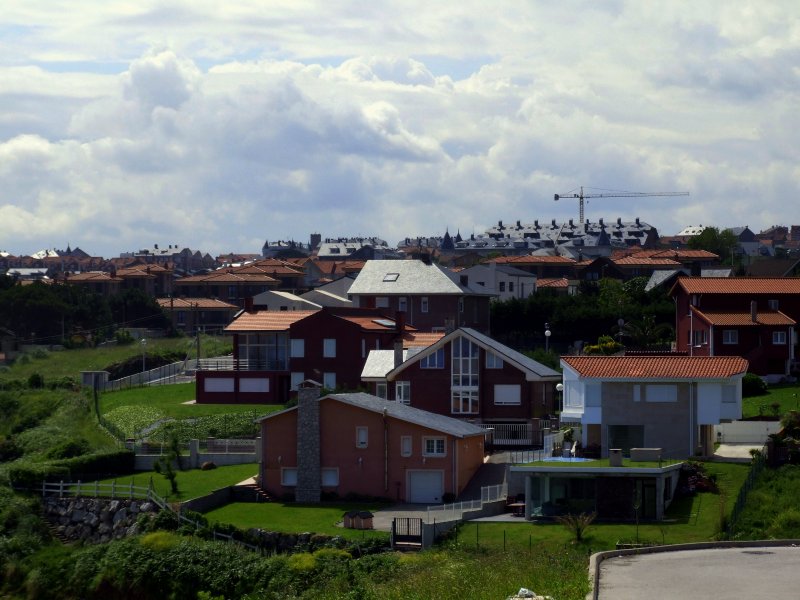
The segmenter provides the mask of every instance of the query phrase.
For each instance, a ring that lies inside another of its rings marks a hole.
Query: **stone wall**
[[[89,543],[102,543],[140,533],[137,521],[141,514],[154,514],[160,510],[157,504],[149,501],[87,498],[46,498],[44,502],[44,516],[53,525],[58,536],[68,541],[83,541]]]

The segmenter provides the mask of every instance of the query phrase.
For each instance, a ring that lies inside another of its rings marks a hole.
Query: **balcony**
[[[288,372],[289,368],[289,360],[264,360],[238,359],[230,356],[199,359],[197,370],[202,371],[284,371]]]

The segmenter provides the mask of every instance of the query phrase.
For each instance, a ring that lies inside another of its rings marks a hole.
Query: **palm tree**
[[[674,334],[674,329],[669,323],[656,323],[655,315],[643,315],[639,321],[630,321],[622,324],[618,329],[618,334],[620,338],[625,337],[631,340],[631,345],[636,347],[647,348],[672,341]]]

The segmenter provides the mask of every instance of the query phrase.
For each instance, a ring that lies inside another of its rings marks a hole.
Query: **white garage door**
[[[408,488],[407,501],[413,503],[441,503],[444,488],[443,481],[443,471],[431,470],[408,471]]]

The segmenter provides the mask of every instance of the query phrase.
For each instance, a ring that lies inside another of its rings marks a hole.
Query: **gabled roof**
[[[177,285],[188,284],[200,284],[204,283],[211,284],[232,284],[279,283],[276,279],[264,273],[238,273],[231,270],[215,271],[210,274],[189,276],[179,279],[175,282]]]
[[[227,332],[249,332],[272,331],[287,331],[292,324],[318,312],[316,311],[268,311],[264,310],[251,312],[245,311],[236,316],[232,322],[223,330]]]
[[[475,330],[470,328],[460,328],[442,337],[439,341],[412,356],[405,362],[387,373],[386,378],[392,382],[405,368],[422,358],[435,352],[458,337],[465,337],[484,349],[492,352],[524,373],[527,381],[554,380],[561,379],[561,374]]]
[[[569,282],[567,278],[562,277],[560,278],[539,278],[537,281],[537,289],[546,288],[566,288],[569,286]]]
[[[637,254],[617,259],[613,259],[614,263],[619,266],[645,266],[678,268],[682,266],[681,263],[670,258],[653,257],[641,256],[641,252]]]
[[[371,350],[368,355],[361,373],[361,381],[386,381],[386,376],[394,367],[394,350],[389,349],[385,350]],[[415,347],[417,348],[403,350],[402,361],[405,362],[410,357],[420,352],[423,348]]]
[[[574,265],[576,261],[570,258],[562,256],[544,255],[528,255],[524,256],[499,257],[490,261],[498,264],[525,265],[553,264],[570,265]]]
[[[466,421],[417,409],[398,402],[385,400],[373,395],[364,393],[346,393],[342,394],[330,394],[321,398],[319,402],[333,401],[357,407],[370,412],[381,414],[455,437],[461,438],[485,435],[485,430]],[[291,411],[298,410],[296,406],[289,409],[267,415],[258,419],[257,422],[262,422]]]
[[[680,277],[670,291],[670,295],[675,295],[679,288],[689,294],[770,294],[779,295],[800,293],[800,278],[722,278],[700,277]]]
[[[364,266],[347,292],[351,295],[404,295],[419,294],[442,295],[479,295],[492,296],[497,295],[458,283],[458,275],[446,272],[442,267],[425,263],[418,260],[369,260]]]
[[[694,307],[690,307],[693,312],[711,325],[720,326],[726,326],[749,327],[768,325],[766,326],[794,326],[796,322],[781,311],[759,311],[755,314],[757,320],[753,320],[750,311],[702,311],[698,310]]]
[[[665,356],[564,356],[561,360],[562,365],[570,368],[583,378],[594,379],[625,381],[654,380],[674,380],[721,379],[744,375],[748,367],[748,361],[740,357],[709,357]]]

